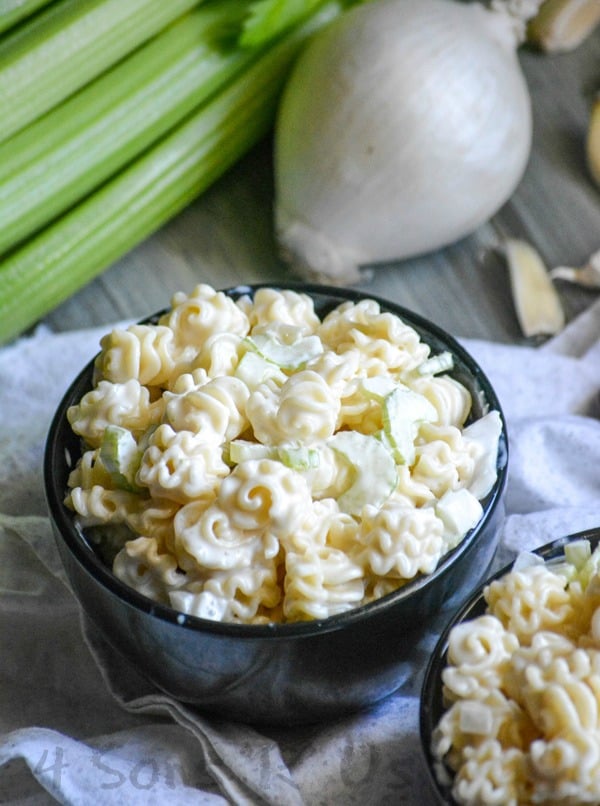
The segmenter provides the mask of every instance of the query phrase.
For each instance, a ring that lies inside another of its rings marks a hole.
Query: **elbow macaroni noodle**
[[[596,804],[600,802],[600,580],[600,548],[590,558],[576,566],[573,561],[550,564],[535,563],[517,567],[484,588],[484,597],[487,605],[486,614],[454,626],[450,632],[446,667],[441,671],[446,709],[434,730],[431,750],[441,769],[442,762],[453,771],[452,794],[458,804],[522,806],[529,804]]]
[[[309,296],[290,290],[260,289],[237,300],[202,283],[191,294],[177,293],[158,322],[116,330],[104,337],[95,363],[94,388],[67,412],[70,425],[83,442],[83,455],[70,475],[67,501],[83,528],[123,526],[123,536],[112,562],[115,575],[141,593],[186,613],[219,620],[258,623],[324,618],[356,607],[395,589],[417,576],[431,573],[442,558],[481,517],[481,504],[471,492],[481,454],[498,449],[462,434],[472,406],[469,391],[453,378],[424,369],[431,350],[412,327],[371,300],[344,303],[320,319]],[[427,414],[416,414],[403,431],[413,437],[408,460],[394,452],[394,424],[385,404],[394,389],[412,390],[411,404],[422,399]],[[444,513],[445,502],[460,492],[470,501],[469,516],[458,525]],[[353,435],[377,457],[368,468],[360,451],[352,453]]]

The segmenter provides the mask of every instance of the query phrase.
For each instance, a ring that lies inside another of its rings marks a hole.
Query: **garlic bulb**
[[[275,228],[282,255],[304,277],[341,285],[359,280],[361,266],[410,257],[443,247],[472,232],[495,213],[514,191],[526,167],[531,147],[531,116],[529,92],[517,59],[517,45],[524,35],[524,20],[512,8],[525,5],[531,17],[540,3],[533,0],[496,1],[491,9],[447,0],[375,0],[351,9],[318,33],[299,59],[283,94],[275,129]]]

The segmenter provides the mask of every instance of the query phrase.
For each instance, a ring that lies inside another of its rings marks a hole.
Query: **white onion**
[[[463,4],[449,0],[376,0],[348,11],[318,34],[301,56],[286,86],[275,127],[275,228],[282,254],[303,277],[342,284],[359,280],[361,266],[423,254],[454,242],[487,221],[513,193],[525,170],[531,147],[531,113],[529,92],[517,58],[518,30],[514,17],[496,0],[497,9],[489,10],[476,3]]]

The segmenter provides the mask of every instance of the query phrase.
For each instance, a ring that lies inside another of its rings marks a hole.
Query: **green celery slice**
[[[384,431],[397,463],[410,465],[414,462],[415,454],[415,447],[414,442],[420,424],[424,421],[434,422],[437,416],[437,411],[425,396],[406,388],[398,387],[384,398],[382,409]]]
[[[132,51],[182,14],[197,5],[200,0],[58,0],[21,25],[10,31],[0,41],[0,142],[36,119]]]
[[[193,200],[266,134],[273,122],[280,93],[294,59],[307,37],[344,8],[340,2],[332,2],[306,24],[280,40],[208,102],[197,109],[189,118],[123,171],[19,249],[9,254],[0,267],[0,343],[7,341],[28,327],[127,252]]]
[[[118,489],[123,489],[133,492],[139,492],[140,488],[135,484],[135,477],[141,461],[143,451],[139,448],[133,436],[127,429],[114,425],[108,425],[105,430],[100,448],[99,458]]]
[[[310,360],[321,354],[324,348],[319,337],[313,335],[304,337],[291,344],[286,344],[271,335],[263,334],[257,334],[246,337],[245,342],[261,357],[284,370],[295,370],[301,368]]]
[[[353,477],[350,485],[337,499],[339,509],[352,515],[360,515],[364,507],[368,504],[379,506],[386,500],[393,491],[397,483],[397,473],[394,460],[388,450],[379,440],[372,436],[353,431],[339,431],[328,440],[328,445],[335,451],[343,456],[353,467]]]
[[[254,53],[222,44],[223,33],[233,24],[241,24],[248,7],[248,0],[226,0],[206,5],[185,15],[144,46],[63,103],[0,145],[0,255],[59,215],[151,145],[256,58]]]

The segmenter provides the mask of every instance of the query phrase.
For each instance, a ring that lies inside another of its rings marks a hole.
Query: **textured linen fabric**
[[[270,804],[300,806],[403,803],[408,805],[432,802],[418,735],[419,692],[425,665],[443,621],[443,615],[424,632],[413,653],[414,677],[401,691],[364,713],[323,724],[291,729],[259,729],[205,717],[157,692],[104,644],[82,615],[66,583],[47,517],[42,478],[43,447],[53,412],[74,376],[97,350],[104,329],[55,334],[42,329],[0,351],[0,803],[30,806],[56,802],[68,804]],[[556,338],[537,348],[463,340],[497,389],[508,422],[510,458],[505,517],[495,567],[506,564],[520,550],[533,548],[558,537],[600,524],[600,300]]]

